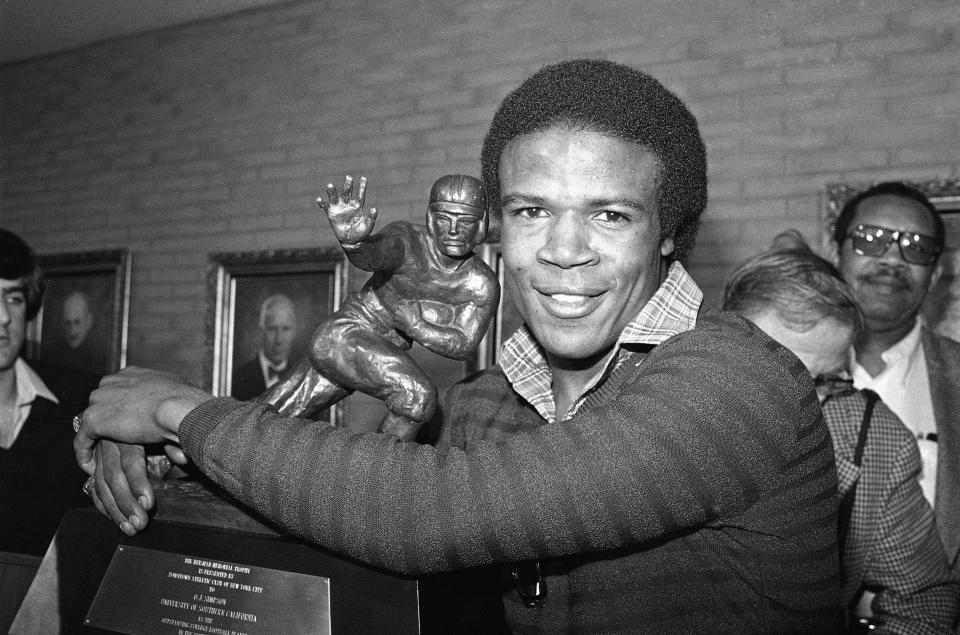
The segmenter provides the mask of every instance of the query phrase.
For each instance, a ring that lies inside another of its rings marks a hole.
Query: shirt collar
[[[922,318],[918,316],[911,331],[898,342],[886,350],[881,355],[881,359],[889,366],[897,365],[902,360],[909,360],[915,355],[920,345],[920,337],[923,323]]]
[[[657,345],[677,334],[694,328],[704,294],[679,262],[674,262],[670,265],[668,276],[636,316],[622,331],[615,348],[616,353],[626,344]],[[501,347],[499,363],[506,377],[518,394],[528,401],[548,422],[556,419],[551,383],[551,374],[542,350],[525,323]],[[611,354],[604,366],[589,383],[569,414],[574,413],[590,390],[598,384],[607,373],[618,354]]]
[[[21,407],[33,403],[37,397],[42,397],[54,403],[60,404],[57,397],[53,394],[40,377],[22,358],[18,358],[14,365],[17,387],[17,405]]]
[[[270,368],[274,368],[277,372],[281,372],[285,370],[287,366],[287,361],[285,361],[281,364],[275,364],[266,357],[262,348],[258,352],[258,357],[260,364],[261,370],[265,377],[266,377]]]

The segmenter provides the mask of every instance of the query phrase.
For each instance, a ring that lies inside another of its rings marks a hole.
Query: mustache
[[[881,266],[875,270],[861,274],[858,278],[862,281],[868,283],[874,283],[889,284],[893,281],[905,289],[910,289],[912,285],[904,270],[900,268],[886,267]]]

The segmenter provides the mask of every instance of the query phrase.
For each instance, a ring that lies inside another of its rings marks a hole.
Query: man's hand
[[[364,210],[366,178],[361,176],[356,198],[353,197],[353,179],[352,175],[346,175],[342,194],[331,182],[327,186],[326,191],[328,202],[323,201],[321,196],[316,202],[327,215],[335,235],[345,250],[349,251],[356,248],[371,235],[377,216],[377,208],[372,208],[368,211]]]
[[[94,504],[100,513],[114,521],[126,534],[131,536],[145,527],[148,521],[148,512],[154,505],[154,492],[147,475],[145,452],[142,445],[119,444],[102,438],[97,444],[95,449],[96,471],[94,475],[94,486],[90,492]]]
[[[178,432],[181,421],[195,407],[213,398],[210,394],[186,384],[172,374],[128,366],[117,374],[105,377],[90,397],[90,406],[82,413],[82,421],[74,441],[75,453],[79,465],[88,474],[94,475],[96,467],[95,444],[102,438],[128,443],[142,444],[165,443],[179,443]]]

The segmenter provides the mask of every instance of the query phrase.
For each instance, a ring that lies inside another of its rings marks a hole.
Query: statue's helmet
[[[476,242],[480,245],[486,237],[488,221],[487,206],[487,197],[481,180],[472,176],[460,174],[453,174],[443,176],[436,180],[431,189],[429,203],[429,210],[444,211],[449,211],[457,213],[471,213],[481,217],[481,228]]]
[[[476,209],[478,214],[485,214],[487,209],[487,201],[485,192],[482,182],[478,178],[460,174],[444,175],[436,180],[431,190],[429,203],[431,208],[436,205],[441,209],[447,202]]]

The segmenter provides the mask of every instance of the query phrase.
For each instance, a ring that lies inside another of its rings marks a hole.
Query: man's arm
[[[782,489],[784,479],[798,479],[796,451],[798,428],[821,423],[813,391],[796,383],[805,371],[798,361],[791,371],[756,348],[731,356],[718,351],[722,341],[711,341],[708,353],[694,340],[673,356],[669,344],[661,345],[637,370],[642,390],[623,395],[598,395],[596,409],[565,423],[549,425],[501,444],[480,444],[469,454],[452,449],[445,455],[428,446],[400,443],[390,435],[356,435],[303,420],[285,419],[261,405],[218,399],[201,404],[178,429],[185,451],[216,482],[290,532],[377,566],[412,574],[460,568],[497,561],[515,561],[603,550],[642,542],[734,518],[756,503],[762,492]],[[834,459],[824,427],[816,451],[807,453],[801,478],[826,483]],[[833,493],[820,491],[818,500],[830,502]],[[820,534],[836,534],[833,525]],[[683,404],[704,404],[691,410]]]
[[[908,437],[900,445],[896,464],[887,477],[893,483],[884,502],[877,534],[879,539],[873,550],[865,578],[865,585],[877,591],[871,607],[880,632],[911,633],[951,633],[960,600],[960,582],[951,579],[944,550],[936,530],[934,514],[923,495],[917,479],[921,469],[920,457],[913,439]]]
[[[78,463],[86,473],[93,475],[97,467],[95,454],[98,441],[103,438],[130,444],[179,444],[178,432],[181,421],[197,406],[214,398],[211,394],[189,385],[170,373],[128,366],[116,374],[104,378],[97,389],[91,393],[88,408],[82,413],[81,424],[73,441]]]

